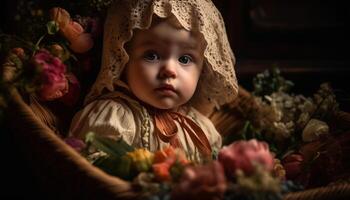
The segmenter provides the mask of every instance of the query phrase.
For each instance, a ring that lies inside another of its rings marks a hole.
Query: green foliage
[[[117,141],[109,138],[103,137],[99,135],[92,132],[89,132],[86,136],[86,142],[88,146],[88,149],[92,147],[107,154],[99,157],[94,162],[93,160],[92,164],[106,172],[112,175],[120,177],[126,180],[131,180],[136,174],[132,170],[132,160],[128,157],[125,156],[127,152],[130,152],[134,150],[134,148],[126,143],[123,139],[117,140]]]
[[[134,148],[126,143],[123,139],[117,140],[118,141],[105,137],[103,137],[99,135],[92,132],[89,132],[86,136],[86,140],[85,142],[92,145],[98,149],[104,152],[113,157],[121,157],[125,155],[126,153],[134,150]]]
[[[53,21],[49,21],[46,25],[47,26],[47,30],[48,34],[52,35],[56,34],[59,30],[59,26],[57,22]]]

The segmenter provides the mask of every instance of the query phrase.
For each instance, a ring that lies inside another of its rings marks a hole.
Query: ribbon
[[[195,146],[196,146],[201,154],[207,157],[211,156],[211,147],[207,137],[201,128],[191,119],[177,112],[173,112],[157,110],[153,110],[152,112],[155,122],[156,132],[159,138],[164,142],[169,143],[174,147],[184,149],[179,141],[177,133],[178,131],[175,121],[177,121],[180,125],[190,137]]]

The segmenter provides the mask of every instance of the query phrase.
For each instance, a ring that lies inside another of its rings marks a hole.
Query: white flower
[[[304,142],[310,142],[318,139],[320,135],[329,133],[329,127],[325,122],[315,119],[311,119],[308,123],[304,129],[302,133],[302,138]]]

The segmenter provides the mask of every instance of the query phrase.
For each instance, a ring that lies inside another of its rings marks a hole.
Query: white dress
[[[158,138],[156,134],[154,134],[155,130],[154,123],[146,108],[137,101],[120,92],[112,92],[90,103],[75,115],[72,121],[69,133],[70,136],[79,138],[84,140],[87,133],[91,131],[109,138],[116,139],[122,138],[129,144],[136,148],[145,148],[153,152],[169,145]],[[222,143],[220,134],[219,134],[210,120],[195,109],[194,108],[190,108],[186,116],[193,120],[203,131],[207,137],[212,149],[219,149]],[[178,127],[178,137],[189,159],[193,161],[200,161],[202,156],[201,155],[189,136],[183,128],[182,129],[176,121],[175,122]]]

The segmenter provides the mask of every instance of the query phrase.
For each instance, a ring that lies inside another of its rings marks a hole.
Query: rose
[[[40,72],[38,80],[41,85],[40,89],[37,92],[38,97],[42,100],[53,100],[61,97],[68,92],[68,82],[65,76],[66,68],[66,64],[62,63],[60,59],[51,55],[47,50],[43,49],[37,52],[33,57],[31,61],[32,65]]]
[[[69,84],[69,88],[67,93],[59,99],[62,102],[66,105],[70,106],[74,106],[78,101],[80,96],[80,84],[78,80],[74,74],[70,73],[69,72],[66,76],[67,79]]]
[[[186,167],[178,185],[174,189],[172,193],[172,199],[198,199],[202,200],[213,199],[222,199],[223,195],[227,188],[227,185],[223,167],[221,165],[218,161],[214,161],[208,164],[200,166],[192,166]]]
[[[273,155],[269,152],[268,144],[264,142],[260,142],[254,139],[247,141],[239,141],[232,143],[232,144],[221,149],[218,156],[218,159],[222,164],[228,176],[234,176],[238,169],[242,170],[245,174],[249,175],[253,173],[255,168],[254,165],[259,164],[266,170],[271,171],[274,165],[274,160]]]

